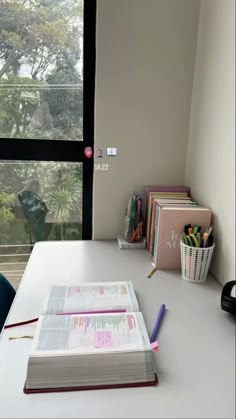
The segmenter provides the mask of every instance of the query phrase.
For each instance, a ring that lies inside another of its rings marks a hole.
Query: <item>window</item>
[[[92,239],[92,200],[93,156],[87,159],[83,150],[90,146],[93,150],[94,120],[95,41],[96,1],[72,0],[2,0],[0,12],[0,225],[1,229],[0,248],[4,249],[4,263],[8,264],[9,247],[27,246],[39,240],[56,239]],[[22,255],[22,247],[17,252]]]

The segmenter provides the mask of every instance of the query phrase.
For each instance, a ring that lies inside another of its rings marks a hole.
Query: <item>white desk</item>
[[[8,341],[9,336],[32,331],[35,326],[24,326],[6,330],[1,334],[0,349],[0,418],[168,418],[235,418],[235,323],[232,317],[220,309],[221,286],[211,277],[205,283],[197,285],[182,280],[180,274],[175,272],[158,272],[150,279],[146,278],[151,268],[149,258],[145,250],[119,250],[116,242],[42,242],[35,245],[14,303],[7,321],[9,323],[36,317],[40,314],[41,305],[44,298],[48,283],[75,284],[84,281],[132,280],[149,333],[151,333],[159,305],[165,303],[168,310],[164,317],[158,338],[161,350],[154,355],[159,380],[159,384],[155,387],[56,393],[25,395],[23,391],[27,362],[31,341],[25,339]]]

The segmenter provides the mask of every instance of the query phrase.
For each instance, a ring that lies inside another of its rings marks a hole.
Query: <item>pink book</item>
[[[152,253],[153,245],[154,231],[155,225],[155,221],[156,205],[161,204],[186,204],[194,202],[192,201],[188,198],[183,199],[177,198],[162,198],[154,198],[153,197],[152,202],[151,219],[150,230],[148,246],[147,246],[150,253]]]
[[[201,234],[203,234],[206,229],[210,227],[212,214],[209,208],[197,206],[195,207],[168,207],[162,206],[160,209],[158,227],[157,248],[155,258],[155,265],[158,269],[177,270],[181,270],[180,240],[182,239],[184,227],[186,224],[197,225],[201,226]]]

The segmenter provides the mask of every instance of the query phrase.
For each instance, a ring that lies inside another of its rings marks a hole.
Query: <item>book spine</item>
[[[150,253],[152,253],[153,241],[154,232],[155,218],[155,213],[156,203],[154,199],[152,199],[152,205],[151,218],[151,222],[150,237],[148,249]]]
[[[156,266],[157,262],[157,258],[158,244],[159,224],[160,210],[160,205],[157,204],[156,207],[155,227],[155,239],[153,248],[153,252],[152,254],[153,258],[152,258],[154,266]]]

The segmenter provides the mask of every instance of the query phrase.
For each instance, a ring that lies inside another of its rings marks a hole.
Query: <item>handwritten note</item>
[[[112,332],[108,330],[96,330],[95,332],[94,341],[95,339],[94,346],[97,347],[112,347],[113,345],[112,336]]]

